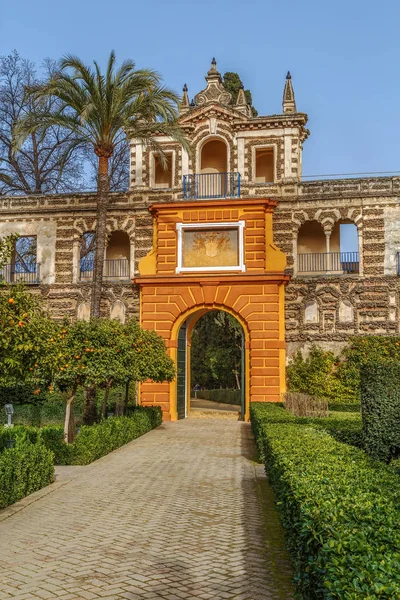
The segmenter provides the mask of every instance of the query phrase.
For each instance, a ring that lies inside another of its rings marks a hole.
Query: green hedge
[[[361,413],[361,403],[359,402],[346,402],[348,403],[342,402],[344,403],[336,402],[329,402],[328,405],[329,411],[334,412],[348,412]]]
[[[290,423],[298,425],[311,425],[320,429],[324,429],[333,437],[337,440],[343,442],[362,448],[363,446],[363,437],[361,415],[356,413],[345,412],[341,413],[337,412],[333,412],[329,417],[318,418],[304,417],[297,417],[285,409],[282,403],[258,403],[250,404],[250,415],[260,456],[263,457],[263,425],[270,423]]]
[[[162,412],[159,406],[154,407],[137,407],[129,409],[127,417],[111,417],[93,426],[82,426],[73,444],[69,445],[65,444],[63,426],[48,426],[41,428],[22,426],[15,426],[11,428],[0,430],[0,452],[7,447],[7,440],[11,438],[16,440],[27,437],[31,443],[41,443],[54,454],[54,464],[58,465],[79,464],[83,465],[88,464],[162,424]]]
[[[227,404],[241,405],[241,391],[234,389],[215,389],[213,390],[201,390],[197,391],[197,398],[204,399],[212,401]]]
[[[0,455],[0,508],[3,508],[48,485],[52,482],[54,476],[53,455],[42,443],[31,443],[27,437],[21,436],[16,438],[15,448],[4,450]]]
[[[263,422],[259,411],[252,410],[252,427],[263,443],[266,469],[278,499],[278,505],[296,571],[296,580],[302,600],[334,599],[353,600],[400,599],[400,525],[398,476],[389,467],[373,461],[362,451],[334,440],[328,433],[308,426],[301,427],[297,424]]]
[[[30,442],[34,444],[37,442],[38,434],[38,429],[34,427],[20,426],[15,426],[8,428],[0,428],[0,452],[4,451],[7,447],[8,440],[16,440],[22,438],[27,438]]]
[[[361,386],[363,431],[366,451],[373,457],[387,462],[400,455],[400,362],[386,361],[384,362],[372,362],[363,365],[361,369]]]
[[[107,419],[96,425],[90,426],[82,426],[79,434],[76,438],[71,451],[71,458],[72,464],[86,465],[131,441],[160,425],[162,421],[161,407],[136,408],[130,416],[122,417],[114,417]]]

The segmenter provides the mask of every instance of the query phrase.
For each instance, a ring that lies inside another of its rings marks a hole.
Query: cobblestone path
[[[54,483],[36,500],[0,522],[0,599],[34,600],[39,599],[86,600],[203,599],[250,600],[291,598],[290,572],[272,499],[260,493],[266,484],[260,467],[252,462],[254,448],[250,425],[241,422],[205,419],[188,420],[166,424],[87,467],[79,469],[75,478],[58,487]]]

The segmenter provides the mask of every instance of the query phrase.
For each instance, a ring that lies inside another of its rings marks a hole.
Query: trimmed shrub
[[[278,506],[296,571],[296,581],[303,600],[335,599],[355,600],[400,599],[400,528],[398,476],[388,467],[373,461],[362,451],[334,440],[325,431],[286,423],[261,423],[258,417],[261,412],[253,410],[253,429],[259,437],[262,429],[266,470],[278,499]]]
[[[133,440],[147,432],[157,427],[161,424],[162,418],[161,408],[157,406],[155,407],[138,407],[133,410],[130,416],[122,417],[114,417],[107,419],[96,425],[82,427],[71,449],[71,460],[72,464],[86,465]]]
[[[400,337],[394,336],[367,335],[351,337],[349,345],[344,348],[341,355],[341,361],[336,374],[346,387],[353,390],[353,395],[357,400],[361,400],[361,369],[364,364],[378,363],[384,360],[392,360],[400,363]]]
[[[378,363],[373,362],[362,365],[361,372],[362,419],[365,449],[372,457],[388,462],[400,455],[400,362],[387,361]]]
[[[197,398],[202,399],[208,400],[221,403],[228,404],[241,405],[241,391],[236,389],[216,389],[212,390],[197,390]]]
[[[350,402],[346,403],[334,402],[329,402],[328,407],[330,412],[342,412],[357,413],[361,414],[361,402]]]
[[[354,413],[332,413],[329,417],[323,418],[299,417],[294,416],[291,412],[287,411],[281,403],[261,403],[259,402],[250,404],[250,416],[257,443],[258,451],[261,457],[263,456],[263,431],[264,433],[263,425],[267,424],[290,423],[300,425],[311,425],[320,429],[324,429],[334,438],[339,441],[353,445],[359,448],[363,448],[363,437],[361,415]]]
[[[40,443],[31,443],[27,436],[20,436],[16,438],[16,444],[14,448],[4,450],[0,455],[0,508],[3,508],[48,485],[52,482],[54,476],[53,455],[51,451],[46,448]]]
[[[38,429],[34,427],[29,427],[20,425],[22,426],[15,426],[8,428],[0,428],[0,452],[8,448],[7,447],[8,440],[13,440],[15,441],[21,438],[26,438],[31,443],[36,444],[38,437]]]
[[[64,440],[64,431],[63,427],[57,426],[47,426],[38,430],[38,436],[43,445],[53,453],[54,457],[54,464],[59,465],[67,465],[71,463],[71,452],[72,454],[71,446],[66,444]]]

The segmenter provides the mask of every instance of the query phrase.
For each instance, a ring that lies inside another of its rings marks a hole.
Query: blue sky
[[[119,59],[132,57],[140,67],[154,67],[162,74],[166,83],[179,91],[186,81],[191,96],[204,87],[204,76],[214,55],[217,59],[219,71],[238,71],[246,87],[251,88],[254,104],[261,115],[281,112],[281,100],[286,72],[291,70],[298,109],[308,113],[311,136],[304,146],[304,175],[400,170],[400,135],[397,114],[400,101],[400,37],[399,33],[400,1],[388,0],[378,3],[356,0],[323,2],[315,0],[277,2],[269,0],[251,0],[244,2],[233,0],[203,0],[199,2],[154,0],[149,2],[130,0],[70,0],[66,2],[51,0],[20,0],[16,2],[3,2],[0,19],[0,54],[6,54],[15,48],[23,56],[39,63],[44,57],[58,58],[65,53],[75,53],[88,62],[95,58],[104,64],[110,50],[114,48]]]

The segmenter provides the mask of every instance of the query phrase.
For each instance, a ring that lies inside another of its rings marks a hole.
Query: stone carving
[[[210,102],[215,102],[227,106],[232,103],[232,95],[223,87],[222,78],[216,67],[216,62],[214,57],[213,59],[210,71],[208,71],[206,79],[207,83],[207,87],[195,96],[195,102],[196,106],[202,106]]]
[[[307,323],[318,323],[319,319],[319,316],[318,305],[316,301],[310,301],[305,304],[304,318],[304,322]]]
[[[83,302],[78,305],[77,312],[77,320],[89,321],[90,319],[90,304],[87,302]]]
[[[345,300],[342,300],[339,304],[339,321],[342,322],[353,322],[354,318],[354,310],[352,305],[349,301]]]
[[[121,323],[125,323],[126,317],[126,309],[125,305],[122,301],[118,300],[113,304],[113,305],[110,312],[110,319],[114,319],[120,321]]]

